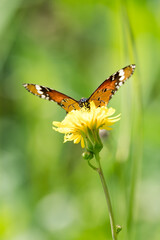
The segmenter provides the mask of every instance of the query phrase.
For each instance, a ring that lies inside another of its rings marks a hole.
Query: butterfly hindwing
[[[64,109],[65,109],[66,112],[69,112],[76,109],[78,110],[80,109],[78,101],[77,101],[70,97],[64,94],[50,88],[42,86],[35,84],[24,84],[23,86],[30,92],[35,95],[40,97],[41,98],[46,99],[50,101],[54,101]]]
[[[104,81],[93,93],[89,98],[88,100],[89,102],[93,101],[97,107],[100,107],[104,105],[107,105],[109,101],[112,97],[114,93],[118,90],[121,85],[124,84],[127,79],[133,74],[135,67],[135,65],[133,64],[121,69]]]

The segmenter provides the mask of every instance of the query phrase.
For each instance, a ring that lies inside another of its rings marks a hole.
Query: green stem
[[[112,236],[113,240],[117,240],[116,226],[115,225],[113,213],[110,197],[108,189],[104,176],[101,165],[100,160],[99,154],[95,154],[95,157],[98,164],[97,173],[98,171],[102,184],[105,195],[106,200],[108,208],[110,221]]]
[[[89,162],[91,161],[88,161],[88,165],[94,170],[98,171],[98,168],[94,166]]]

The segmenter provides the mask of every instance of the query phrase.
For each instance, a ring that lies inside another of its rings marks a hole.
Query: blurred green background
[[[160,120],[159,102],[160,98],[160,1],[155,0],[127,1],[87,0],[83,1],[65,0],[25,0],[0,0],[0,111],[1,115],[0,122],[1,146],[0,159],[0,240],[73,240],[104,239],[111,240],[111,236],[108,212],[99,176],[88,165],[81,157],[82,151],[81,147],[72,143],[63,143],[63,135],[52,130],[52,121],[61,121],[65,116],[65,111],[52,102],[42,100],[30,94],[23,88],[22,83],[35,83],[50,87],[67,94],[78,100],[82,97],[87,97],[110,75],[128,64],[136,63],[136,71],[130,80],[118,91],[109,104],[116,109],[116,113],[122,113],[121,121],[114,125],[113,130],[103,141],[104,147],[101,153],[102,165],[111,196],[116,223],[122,226],[123,230],[118,235],[119,240],[137,239],[156,240],[160,238]]]

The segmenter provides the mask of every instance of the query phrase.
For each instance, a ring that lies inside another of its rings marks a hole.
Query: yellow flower
[[[65,134],[64,138],[64,142],[71,141],[72,141],[76,144],[80,142],[83,149],[84,147],[90,152],[96,153],[95,152],[95,150],[99,148],[100,151],[102,148],[102,144],[99,135],[99,129],[102,129],[111,130],[111,126],[120,119],[120,114],[114,117],[110,117],[115,113],[115,109],[111,108],[107,108],[106,106],[98,107],[95,106],[94,102],[90,102],[90,109],[88,109],[84,107],[79,110],[74,110],[68,113],[65,118],[62,122],[53,122],[54,127],[53,128],[54,130]]]

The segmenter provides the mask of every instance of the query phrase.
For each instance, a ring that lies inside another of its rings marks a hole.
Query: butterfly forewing
[[[23,86],[30,92],[35,95],[40,97],[41,98],[46,99],[48,100],[57,102],[66,112],[69,112],[76,109],[77,110],[81,109],[80,108],[78,101],[77,101],[70,97],[64,94],[50,88],[42,86],[35,84],[24,84]]]
[[[135,65],[133,64],[121,69],[104,81],[93,93],[88,100],[89,102],[93,101],[97,107],[100,107],[104,105],[107,105],[109,101],[113,95],[126,80],[133,74],[135,67]]]
[[[87,99],[82,98],[80,101],[76,101],[76,100],[62,93],[47,87],[42,86],[35,84],[24,84],[23,86],[30,92],[35,95],[48,100],[57,102],[66,112],[69,112],[73,110],[80,110],[80,108],[84,106],[88,108],[89,108],[90,102],[92,101],[95,103],[96,107],[100,107],[108,104],[108,103],[113,95],[119,88],[133,73],[135,68],[135,64],[133,64],[121,69],[107,79],[95,90],[91,96]]]

